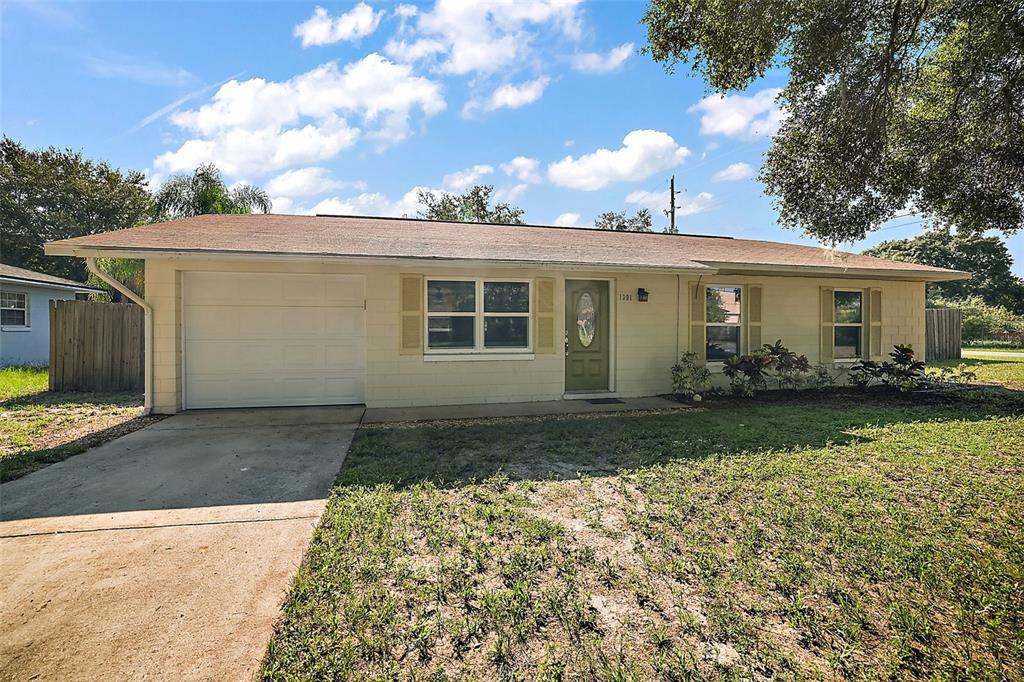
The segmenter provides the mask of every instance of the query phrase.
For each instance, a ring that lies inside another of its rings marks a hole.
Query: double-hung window
[[[732,356],[741,354],[741,286],[707,286],[706,291],[706,359],[710,362],[722,362]]]
[[[863,305],[863,291],[846,291],[836,290],[834,294],[834,358],[839,359],[853,359],[862,357]]]
[[[503,351],[527,351],[530,347],[530,285],[528,281],[515,281],[472,279],[427,279],[426,298],[427,350],[441,353]]]
[[[0,292],[0,326],[11,327],[27,327],[29,323],[28,314],[28,294],[20,292]]]

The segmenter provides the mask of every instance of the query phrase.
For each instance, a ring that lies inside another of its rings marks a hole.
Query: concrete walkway
[[[0,680],[241,680],[250,678],[259,665],[290,582],[306,548],[362,413],[362,407],[206,411],[180,414],[0,487]]]
[[[963,357],[993,357],[999,359],[1020,359],[1024,360],[1024,352],[1012,351],[1002,351],[975,349],[963,349],[961,352]]]
[[[499,403],[429,407],[387,408],[367,408],[362,423],[376,423],[410,421],[517,417],[635,411],[672,410],[690,409],[690,405],[658,397],[637,398],[622,398],[615,402],[596,402],[579,399],[552,401],[513,403]]]

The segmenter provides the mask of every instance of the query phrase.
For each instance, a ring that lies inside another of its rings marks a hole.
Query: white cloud
[[[493,111],[503,108],[518,108],[539,100],[550,81],[548,77],[540,77],[518,85],[512,84],[504,84],[495,89],[491,95],[484,101],[472,100],[468,101],[463,109],[463,116],[470,116],[477,110]]]
[[[462,192],[477,184],[479,179],[494,172],[494,168],[490,165],[478,164],[464,170],[445,175],[443,179],[443,184],[446,191],[458,193]]]
[[[581,216],[579,213],[567,212],[559,215],[553,220],[553,225],[557,226],[566,227],[577,226]]]
[[[359,189],[365,189],[365,182],[348,182],[335,180],[330,177],[330,171],[322,167],[307,167],[287,171],[272,178],[263,185],[266,191],[272,195],[284,195],[290,197],[300,197],[313,196],[337,189],[352,187]]]
[[[320,213],[346,215],[364,215],[400,217],[407,216],[414,216],[422,208],[418,199],[418,191],[422,189],[432,191],[428,188],[420,187],[413,187],[399,199],[392,201],[383,193],[375,192],[364,192],[354,197],[346,198],[333,197],[320,202],[307,211],[310,215]]]
[[[269,81],[258,77],[244,81],[231,80],[220,87],[209,102],[194,110],[180,111],[169,117],[174,124],[199,136],[184,143],[178,150],[161,154],[154,163],[157,170],[165,173],[192,169],[197,159],[216,163],[228,174],[266,172],[297,164],[313,164],[331,158],[354,145],[364,131],[347,124],[344,116],[358,116],[369,130],[368,136],[390,145],[407,137],[412,113],[417,109],[427,116],[439,113],[446,105],[438,82],[414,75],[409,65],[395,64],[374,52],[360,60],[340,68],[336,62],[329,62],[285,81]]]
[[[520,183],[510,187],[497,189],[494,194],[495,200],[501,202],[511,202],[517,200],[529,187],[529,185],[525,183]]]
[[[291,214],[295,209],[295,203],[290,197],[271,197],[272,213],[281,214]]]
[[[625,198],[624,202],[648,209],[656,215],[663,215],[663,211],[667,210],[670,205],[670,190],[656,191],[638,190],[629,193]],[[711,209],[714,205],[713,194],[706,192],[701,192],[692,198],[677,196],[676,201],[676,216],[681,217],[701,213]]]
[[[214,163],[229,176],[270,171],[294,165],[316,163],[330,159],[356,144],[360,130],[348,126],[344,119],[332,116],[315,125],[282,129],[272,127],[253,130],[233,128],[208,139],[193,139],[186,142],[177,150],[158,155],[153,164],[162,173],[189,171],[204,163]]]
[[[371,34],[376,30],[385,12],[383,11],[376,12],[364,2],[358,2],[351,10],[333,18],[324,7],[317,6],[311,17],[294,28],[293,35],[301,39],[303,47],[325,45],[343,41],[354,41]]]
[[[608,73],[619,69],[632,55],[634,48],[634,44],[629,42],[612,49],[605,55],[598,53],[577,53],[572,60],[572,65],[575,70],[586,73],[599,74]]]
[[[704,98],[689,108],[689,112],[702,113],[700,133],[707,135],[715,134],[744,139],[749,139],[773,135],[785,117],[785,112],[777,106],[775,101],[781,90],[777,88],[766,88],[750,96],[736,94],[724,96],[715,94]]]
[[[576,158],[569,156],[548,166],[548,177],[554,185],[588,191],[598,190],[617,182],[642,180],[653,174],[679,165],[690,153],[686,147],[678,145],[672,137],[664,132],[652,130],[634,130],[624,137],[622,147],[616,150],[600,149]]]
[[[403,8],[403,19],[415,19],[415,25],[404,32],[408,35],[392,39],[385,48],[385,52],[396,59],[414,60],[444,53],[438,66],[443,72],[454,75],[473,73],[494,73],[529,54],[535,33],[530,28],[552,27],[571,40],[579,40],[582,30],[578,9],[581,0],[496,0],[489,2],[467,2],[463,0],[438,0],[430,12],[415,12]]]
[[[546,77],[541,77],[518,85],[506,84],[499,87],[493,92],[485,108],[491,111],[501,108],[517,108],[536,101],[541,97],[550,80]]]
[[[539,173],[539,160],[523,156],[517,156],[508,162],[501,164],[501,170],[508,175],[516,178],[522,182],[529,183],[540,183],[542,179]]]
[[[187,69],[167,65],[134,55],[117,52],[110,50],[105,50],[99,53],[87,55],[83,58],[86,68],[91,75],[102,78],[126,80],[149,85],[175,88],[193,86],[198,82],[198,78]]]
[[[722,182],[739,181],[753,177],[753,168],[747,163],[740,162],[731,164],[712,176],[712,182]]]

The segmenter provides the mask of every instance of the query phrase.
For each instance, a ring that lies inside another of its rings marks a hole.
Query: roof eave
[[[972,273],[949,270],[912,270],[897,268],[865,268],[834,266],[821,266],[735,263],[711,261],[699,261],[704,264],[716,268],[720,274],[766,274],[777,275],[873,279],[880,279],[933,282],[971,279]]]
[[[716,268],[703,264],[669,266],[595,262],[552,261],[515,259],[485,259],[400,256],[375,256],[290,252],[245,251],[201,249],[157,249],[84,246],[63,242],[49,242],[44,245],[46,255],[57,256],[133,258],[142,259],[157,257],[217,260],[229,259],[300,260],[315,262],[335,262],[373,265],[410,263],[461,266],[499,266],[537,269],[554,267],[577,271],[638,271],[672,273],[690,272],[707,275],[717,274]]]
[[[27,286],[31,286],[43,288],[60,289],[78,292],[87,292],[104,293],[103,289],[80,283],[68,284],[36,280],[7,275],[0,275],[0,282],[5,282]]]

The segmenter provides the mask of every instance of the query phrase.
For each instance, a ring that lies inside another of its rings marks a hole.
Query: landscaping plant
[[[682,354],[679,360],[671,369],[672,373],[673,394],[676,398],[697,401],[701,401],[701,394],[710,388],[710,371],[700,363],[698,355],[692,351]]]

